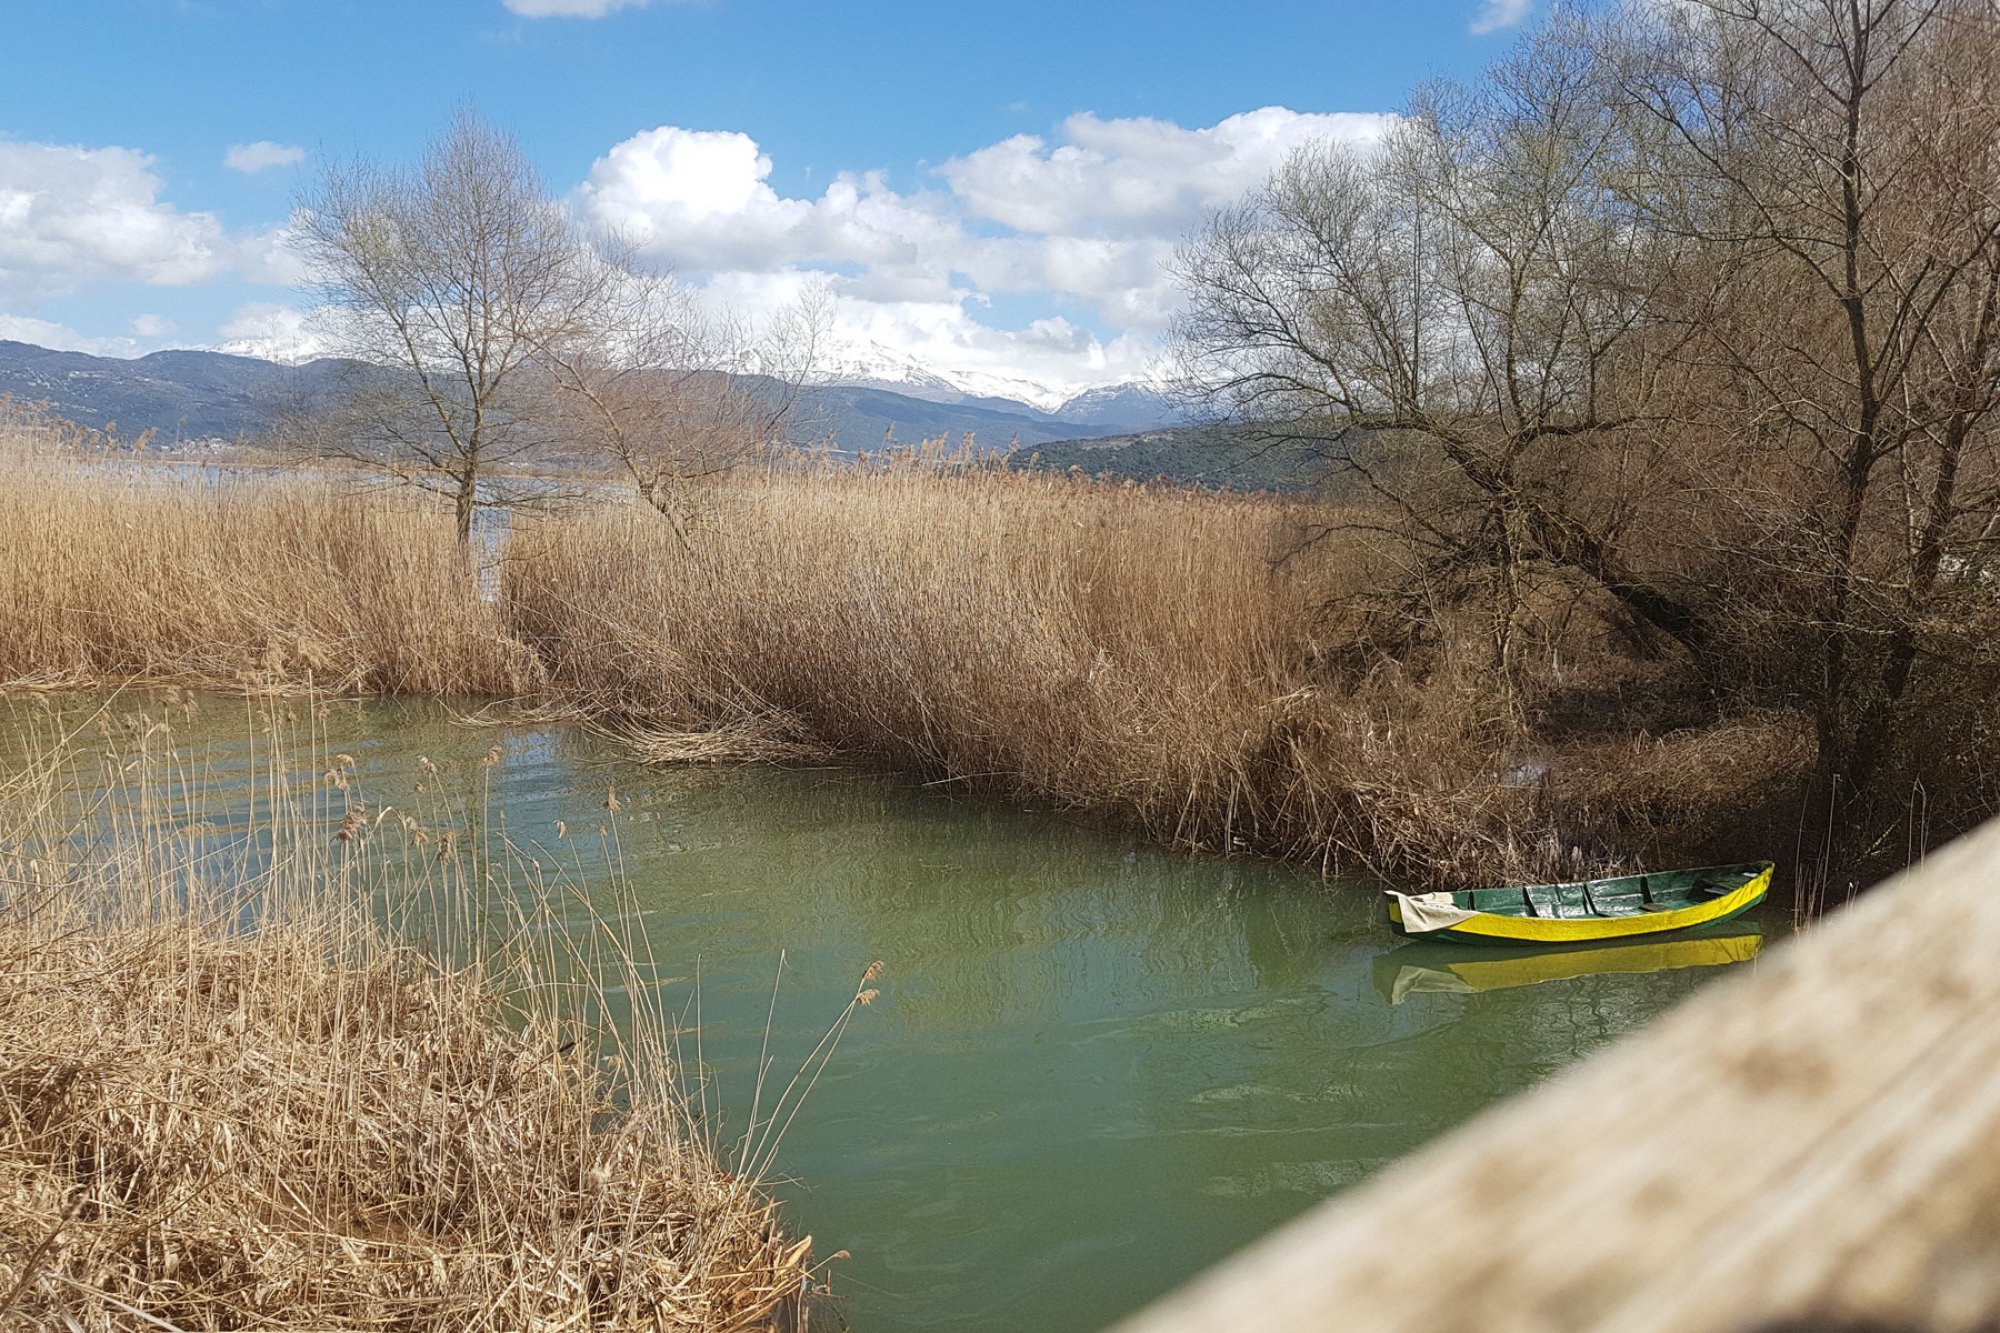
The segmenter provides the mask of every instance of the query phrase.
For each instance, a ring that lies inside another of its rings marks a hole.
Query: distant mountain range
[[[161,351],[135,359],[106,358],[0,340],[0,391],[21,399],[47,402],[55,413],[95,429],[110,429],[127,442],[152,429],[161,445],[215,438],[230,439],[261,434],[289,402],[309,402],[346,372],[347,363],[325,359],[294,367],[254,358],[200,350]]]
[[[0,340],[0,392],[47,403],[60,415],[96,429],[114,428],[118,438],[128,441],[151,429],[158,448],[209,440],[255,439],[291,406],[315,402],[355,365],[327,358],[293,366],[249,356],[194,349],[157,352],[134,359],[105,358]],[[807,388],[795,410],[794,434],[804,442],[832,441],[846,451],[879,448],[886,435],[905,446],[942,435],[987,450],[1143,431],[1172,423],[1171,404],[1161,393],[1139,384],[1095,388],[1059,403],[1037,385],[966,376],[945,377],[911,365],[834,366],[831,382]],[[1010,387],[1029,394],[1041,404],[984,390]]]

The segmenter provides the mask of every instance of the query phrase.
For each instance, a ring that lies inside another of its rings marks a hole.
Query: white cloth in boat
[[[1458,906],[1449,892],[1409,895],[1390,890],[1390,895],[1398,901],[1404,930],[1414,933],[1424,933],[1447,929],[1478,915],[1477,912]]]

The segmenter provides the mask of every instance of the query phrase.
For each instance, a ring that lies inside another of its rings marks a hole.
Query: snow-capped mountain
[[[1117,427],[1127,429],[1156,427],[1172,423],[1178,419],[1173,401],[1157,382],[1130,381],[1087,389],[1069,398],[1055,414],[1057,420],[1077,425]]]
[[[1027,413],[1054,422],[1132,429],[1157,427],[1174,421],[1173,405],[1159,385],[1145,381],[1115,381],[1074,390],[1026,378],[976,370],[949,369],[930,366],[914,355],[874,343],[845,343],[823,358],[815,378],[824,386],[880,389],[933,403]]]
[[[816,377],[824,384],[878,388],[933,402],[955,405],[1003,406],[1016,410],[1025,407],[1053,417],[1070,397],[1064,390],[1024,378],[971,370],[945,370],[931,367],[913,355],[874,343],[856,343],[840,345],[825,357]]]

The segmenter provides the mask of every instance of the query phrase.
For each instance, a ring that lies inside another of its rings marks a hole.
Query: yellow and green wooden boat
[[[1565,884],[1465,890],[1417,895],[1389,891],[1388,914],[1392,927],[1401,935],[1463,943],[1533,945],[1598,942],[1669,932],[1731,919],[1759,903],[1767,893],[1774,865],[1764,862],[1643,874]]]

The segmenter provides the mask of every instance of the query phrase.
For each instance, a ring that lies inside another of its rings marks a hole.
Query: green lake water
[[[359,782],[379,800],[401,800],[426,755],[468,790],[487,780],[515,839],[547,837],[557,821],[595,830],[614,782],[623,855],[657,961],[689,993],[700,969],[703,1050],[730,1125],[742,1126],[781,950],[787,957],[770,1042],[780,1070],[797,1064],[837,1014],[872,959],[885,961],[878,1002],[860,1012],[777,1158],[787,1223],[824,1253],[850,1251],[833,1269],[835,1300],[815,1328],[1091,1331],[1136,1308],[1308,1207],[1363,1179],[1500,1098],[1546,1078],[1727,970],[1714,966],[1584,976],[1482,991],[1449,971],[1456,955],[1401,942],[1382,923],[1377,895],[1267,864],[1186,858],[1047,813],[950,798],[894,780],[852,772],[722,768],[644,769],[576,729],[467,729],[430,706],[334,705],[324,743],[356,757]],[[241,771],[246,707],[213,700],[175,736],[181,750],[204,754],[220,791]]]

